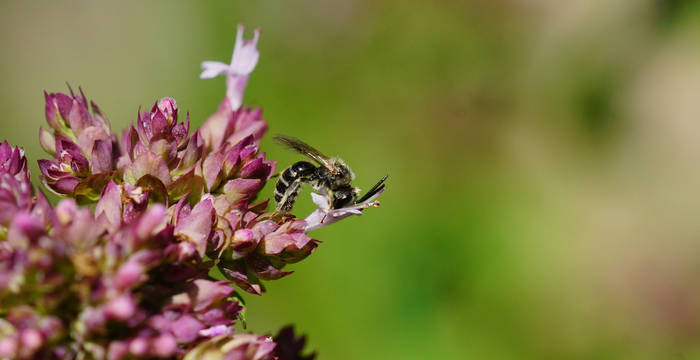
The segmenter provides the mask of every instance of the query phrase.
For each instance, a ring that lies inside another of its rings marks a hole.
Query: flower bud
[[[116,168],[116,157],[118,146],[106,118],[94,102],[89,106],[83,93],[75,94],[71,91],[70,95],[58,93],[52,94],[45,93],[47,122],[53,131],[40,130],[40,144],[47,153],[54,156],[54,160],[40,160],[39,165],[42,175],[42,181],[53,191],[62,195],[84,196],[96,201],[103,187],[111,176],[110,172]]]

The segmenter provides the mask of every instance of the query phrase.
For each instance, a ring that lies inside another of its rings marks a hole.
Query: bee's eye
[[[342,208],[346,206],[352,202],[353,201],[353,197],[350,191],[336,191],[333,195],[333,208],[336,209]]]

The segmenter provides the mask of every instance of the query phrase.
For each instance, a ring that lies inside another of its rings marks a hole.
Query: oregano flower
[[[242,105],[244,90],[258,60],[259,31],[255,29],[253,39],[244,42],[242,25],[238,30],[231,63],[203,62],[202,78],[226,75],[227,92],[218,108],[199,129],[190,130],[190,113],[183,117],[174,98],[156,100],[148,111],[139,111],[135,123],[117,137],[100,107],[87,100],[83,92],[45,93],[45,113],[48,129],[40,129],[39,142],[50,158],[39,160],[40,178],[46,189],[65,197],[54,206],[31,184],[25,152],[4,142],[0,146],[0,358],[35,359],[89,358],[94,359],[134,359],[138,358],[272,360],[314,359],[314,355],[301,355],[306,339],[297,337],[289,326],[274,337],[235,331],[235,325],[245,314],[241,292],[263,295],[266,283],[292,274],[287,265],[304,260],[321,244],[307,233],[379,204],[374,196],[361,204],[330,210],[326,193],[311,194],[319,208],[303,220],[291,214],[268,211],[268,199],[261,193],[266,182],[275,176],[277,162],[268,159],[259,146],[268,126],[260,109]],[[217,268],[224,278],[210,276]]]

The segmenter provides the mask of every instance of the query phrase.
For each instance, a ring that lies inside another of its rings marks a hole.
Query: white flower
[[[257,46],[260,33],[259,29],[254,30],[254,35],[252,40],[246,41],[243,38],[244,26],[239,25],[237,31],[236,39],[230,64],[214,61],[205,61],[201,63],[202,71],[200,78],[207,79],[225,74],[227,81],[227,96],[233,111],[237,110],[242,104],[242,100],[249,76],[252,72],[257,64],[259,57]]]
[[[379,201],[374,201],[384,190],[382,189],[364,202],[346,207],[337,209],[330,209],[330,203],[328,196],[325,192],[317,193],[311,193],[312,199],[318,208],[305,218],[306,223],[305,232],[309,232],[334,223],[350,216],[355,215],[359,216],[362,215],[362,210],[372,207],[377,207],[380,205]]]

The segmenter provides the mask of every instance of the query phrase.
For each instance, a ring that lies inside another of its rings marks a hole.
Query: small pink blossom
[[[237,31],[236,40],[230,65],[215,61],[205,61],[201,64],[203,71],[199,77],[203,79],[209,79],[224,74],[226,75],[227,83],[227,96],[230,102],[231,110],[236,111],[242,104],[242,100],[249,76],[252,72],[257,64],[259,57],[259,53],[256,46],[259,38],[260,33],[259,29],[254,30],[254,35],[252,40],[247,41],[243,40],[244,26],[239,25]]]
[[[312,201],[316,204],[318,208],[305,218],[306,223],[305,232],[309,232],[332,224],[353,215],[361,216],[363,210],[372,207],[378,207],[381,203],[378,201],[374,201],[384,190],[382,189],[364,202],[359,204],[355,204],[350,206],[338,209],[330,209],[330,202],[326,193],[311,193]]]

